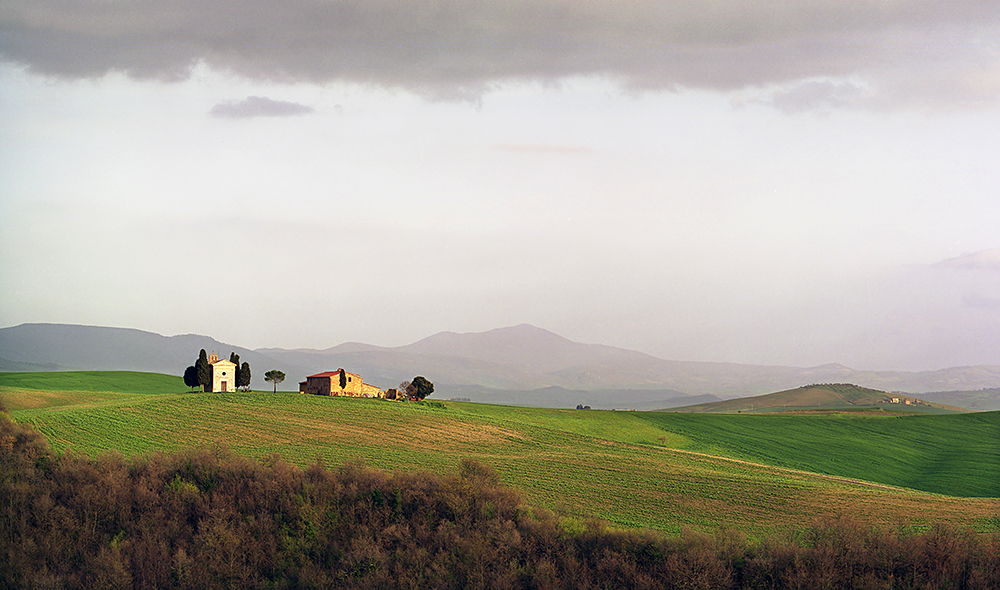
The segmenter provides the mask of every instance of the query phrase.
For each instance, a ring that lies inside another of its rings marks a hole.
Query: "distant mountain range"
[[[969,391],[1000,387],[1000,366],[971,366],[920,372],[858,371],[836,363],[809,368],[663,360],[644,353],[602,345],[577,343],[540,328],[525,324],[478,333],[442,332],[406,346],[384,347],[349,342],[325,350],[267,348],[251,350],[200,335],[168,336],[132,329],[56,324],[27,324],[0,329],[0,371],[88,370],[133,370],[181,375],[203,349],[226,358],[234,351],[252,366],[254,388],[264,388],[263,373],[274,368],[287,373],[284,389],[291,389],[308,375],[341,367],[362,375],[366,382],[386,388],[421,374],[436,384],[435,398],[461,397],[477,401],[553,407],[574,407],[579,404],[608,408],[664,408],[781,391],[815,383],[852,383],[874,389],[915,393]]]

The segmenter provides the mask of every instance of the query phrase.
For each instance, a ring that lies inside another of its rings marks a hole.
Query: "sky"
[[[253,0],[201,2],[17,0],[0,5],[0,327],[42,322],[130,327],[168,335],[198,333],[241,347],[328,348],[347,341],[399,347],[441,331],[478,332],[527,322],[576,341],[624,347],[669,359],[802,366],[841,363],[856,369],[924,370],[1000,362],[1000,5],[990,0],[651,1],[647,0]]]

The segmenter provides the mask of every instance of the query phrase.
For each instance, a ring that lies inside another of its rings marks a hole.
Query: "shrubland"
[[[599,521],[572,518],[529,506],[518,492],[501,485],[499,476],[483,463],[464,459],[453,473],[375,470],[353,461],[331,470],[318,462],[301,469],[275,455],[255,461],[218,446],[125,456],[112,452],[93,458],[70,451],[55,454],[41,434],[0,412],[0,588],[796,588],[1000,588],[1000,535],[938,525],[922,531],[872,527],[842,517],[753,541],[725,527],[712,536],[687,530],[677,535],[641,530],[619,530]]]

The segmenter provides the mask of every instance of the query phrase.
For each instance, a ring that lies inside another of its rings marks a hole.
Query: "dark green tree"
[[[347,381],[345,369],[341,368],[339,372],[339,383],[342,390],[346,388]]]
[[[193,390],[196,387],[200,385],[198,378],[197,370],[195,366],[190,366],[186,368],[183,376],[184,384]]]
[[[248,362],[244,361],[238,370],[238,386],[243,387],[245,391],[249,391],[249,387],[251,383],[251,370]]]
[[[238,354],[232,351],[231,353],[229,361],[234,364],[234,389],[238,390],[240,386],[240,380],[239,376],[240,368],[240,358]]]
[[[285,374],[278,370],[271,370],[266,372],[264,376],[265,380],[274,384],[274,392],[276,392],[277,384],[283,382],[285,378]]]
[[[432,383],[423,376],[417,376],[411,381],[408,393],[411,398],[422,400],[433,393],[434,389],[433,383]]]
[[[201,349],[197,360],[194,366],[195,366],[198,382],[198,384],[202,386],[202,391],[211,391],[212,387],[212,368],[208,361],[207,352],[203,349]]]

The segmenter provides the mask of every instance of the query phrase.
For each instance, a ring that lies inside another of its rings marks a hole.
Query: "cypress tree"
[[[249,390],[251,379],[251,371],[249,363],[244,361],[240,367],[238,373],[238,378],[239,386],[243,387],[247,390]]]
[[[240,370],[240,359],[239,355],[232,351],[229,360],[234,364],[233,375],[234,380],[233,385],[234,390],[238,390],[240,386],[240,378],[239,374]]]
[[[209,365],[206,351],[201,348],[198,359],[195,364],[198,382],[198,384],[202,386],[203,391],[211,391],[212,387],[212,367]]]
[[[340,370],[339,381],[340,387],[342,390],[346,388],[347,381],[346,374],[345,370],[342,367]]]

